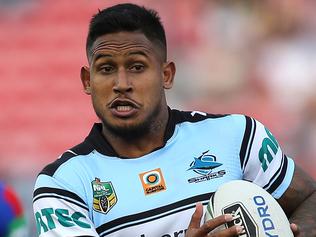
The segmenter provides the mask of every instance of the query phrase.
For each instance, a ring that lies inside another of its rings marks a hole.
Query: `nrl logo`
[[[117,197],[112,184],[111,182],[101,182],[99,178],[95,178],[95,180],[91,182],[93,191],[93,209],[98,212],[104,213],[104,214],[108,213],[113,206],[117,203]]]

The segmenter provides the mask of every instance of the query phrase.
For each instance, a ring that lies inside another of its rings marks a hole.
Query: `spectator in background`
[[[26,221],[24,215],[22,206],[20,200],[15,191],[11,187],[4,183],[0,181],[0,237],[26,237],[27,235]]]

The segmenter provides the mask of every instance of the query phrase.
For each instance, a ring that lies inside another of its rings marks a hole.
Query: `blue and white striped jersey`
[[[198,112],[186,112],[175,110],[169,110],[169,119],[165,134],[165,145],[141,157],[130,159],[118,156],[114,150],[101,134],[101,124],[95,124],[87,137],[82,143],[67,151],[58,159],[44,168],[38,177],[35,186],[33,204],[38,233],[40,237],[99,236],[124,237],[128,236],[141,237],[183,237],[195,208],[197,202],[207,203],[212,193],[222,184],[231,180],[245,179],[253,182],[264,188],[276,198],[280,197],[286,190],[290,184],[294,171],[294,162],[282,153],[280,146],[269,130],[260,123],[254,119],[243,115],[223,115],[219,116]]]

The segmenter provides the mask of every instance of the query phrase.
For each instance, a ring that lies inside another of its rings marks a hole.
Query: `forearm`
[[[298,225],[300,229],[300,237],[316,237],[316,191],[314,191],[310,196],[305,199],[305,201],[300,204],[295,210],[290,217],[290,222]]]
[[[290,222],[296,224],[300,230],[300,234],[295,236],[304,237],[316,237],[316,183],[314,179],[310,176],[305,173],[298,165],[296,165],[294,175],[291,183],[287,190],[278,201],[289,218]]]

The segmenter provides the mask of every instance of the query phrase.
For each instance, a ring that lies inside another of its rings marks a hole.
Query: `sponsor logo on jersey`
[[[213,173],[213,169],[220,167],[223,164],[216,161],[216,156],[212,154],[209,153],[209,150],[208,150],[204,152],[198,158],[194,157],[194,161],[191,162],[190,167],[188,170],[192,170],[196,173],[200,175],[200,176],[192,178],[191,178],[187,181],[190,183],[196,183],[209,180],[211,179],[223,177],[226,173],[226,171],[225,170],[221,170]]]
[[[44,208],[35,213],[36,227],[38,235],[55,229],[59,227],[72,227],[74,226],[86,229],[90,229],[91,225],[88,223],[87,218],[83,213],[79,212],[75,212],[71,213],[71,210],[59,208],[55,209],[51,208]]]
[[[264,172],[267,170],[269,165],[272,161],[276,155],[279,149],[279,145],[277,141],[271,132],[266,128],[265,127],[266,134],[267,132],[268,137],[265,137],[262,142],[262,145],[259,151],[259,159],[261,163],[261,166]]]
[[[101,182],[99,178],[95,178],[95,180],[91,182],[92,186],[93,194],[93,209],[98,212],[104,213],[108,213],[113,207],[117,202],[117,197],[113,186],[111,182]]]
[[[258,227],[252,216],[249,213],[242,203],[237,202],[222,208],[222,213],[225,214],[232,214],[233,216],[233,221],[229,222],[225,224],[227,228],[231,227],[235,225],[240,226],[244,228],[244,232],[238,236],[247,237],[257,237],[258,235]]]
[[[142,184],[145,195],[147,195],[159,192],[166,190],[166,185],[160,168],[159,168],[139,174],[140,179]]]
[[[187,231],[187,229],[182,229],[180,230],[171,232],[171,233],[160,234],[161,237],[184,237]],[[141,234],[140,237],[147,237],[147,235],[145,234]],[[148,236],[150,236],[149,234]]]

